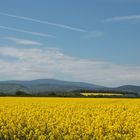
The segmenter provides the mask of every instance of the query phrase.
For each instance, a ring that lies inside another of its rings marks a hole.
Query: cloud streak
[[[4,39],[10,40],[11,41],[19,45],[33,45],[38,46],[43,45],[41,43],[36,41],[25,39],[18,38],[14,37],[5,37]]]
[[[104,21],[106,22],[119,21],[135,21],[140,20],[140,15],[131,15],[127,16],[118,16],[110,18],[105,19]]]
[[[100,31],[93,31],[89,33],[84,36],[85,39],[90,39],[99,38],[104,36],[104,33]]]
[[[108,86],[115,86],[125,84],[140,84],[140,67],[139,65],[135,66],[131,65],[121,65],[110,63],[110,62],[94,60],[78,58],[67,55],[63,53],[56,49],[42,48],[20,48],[10,47],[0,46],[0,78],[3,80],[15,79],[22,80],[28,80],[42,78],[55,78],[67,80],[78,81],[89,82],[103,85]],[[9,60],[8,59],[4,59],[5,57],[14,58]]]
[[[79,28],[66,25],[63,24],[59,24],[51,22],[40,20],[32,18],[21,16],[11,14],[7,13],[0,12],[0,15],[2,15],[10,17],[24,20],[29,21],[30,21],[42,24],[49,25],[61,28],[74,31],[81,32],[87,32],[83,29]]]
[[[29,31],[21,29],[11,27],[3,26],[0,25],[0,28],[3,29],[13,31],[24,33],[31,34],[31,35],[44,37],[55,38],[55,36],[49,34],[45,34],[36,32]]]

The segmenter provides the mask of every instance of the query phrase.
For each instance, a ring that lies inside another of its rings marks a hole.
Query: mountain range
[[[59,80],[53,79],[37,79],[39,80],[23,81],[16,80],[4,81],[0,81],[0,93],[7,94],[14,94],[18,91],[21,91],[32,94],[51,91],[66,91],[83,90],[101,90],[123,92],[132,92],[140,94],[140,86],[128,85],[121,86],[119,87],[111,88],[98,85],[86,83],[80,82],[72,82]]]

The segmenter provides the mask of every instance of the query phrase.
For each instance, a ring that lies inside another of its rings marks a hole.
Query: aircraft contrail
[[[29,31],[21,29],[14,28],[5,26],[1,26],[0,24],[0,28],[2,29],[14,31],[19,32],[30,34],[38,36],[45,37],[55,38],[55,36],[49,34],[45,34],[36,32]]]
[[[86,32],[86,30],[80,28],[72,27],[67,25],[54,23],[52,22],[45,21],[32,18],[21,16],[11,14],[0,12],[0,16],[1,15],[7,16],[20,19],[28,21],[30,21],[38,23],[45,24],[58,27],[61,28],[62,28],[75,31],[80,32]]]

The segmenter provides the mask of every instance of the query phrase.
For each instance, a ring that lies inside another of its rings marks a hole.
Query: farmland
[[[118,97],[116,96],[121,97],[122,96],[123,98],[123,94],[117,93],[81,93],[81,95],[86,96],[101,96],[105,97],[103,96],[107,97],[108,96],[109,97],[114,96]]]
[[[7,139],[5,140],[14,139],[26,139],[55,140],[101,140],[136,140],[140,139],[140,99],[134,99],[104,98],[52,98],[18,97],[0,97],[0,139]]]

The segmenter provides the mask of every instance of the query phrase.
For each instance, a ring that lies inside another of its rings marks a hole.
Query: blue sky
[[[0,80],[6,80],[15,79],[26,80],[41,78],[53,78],[65,80],[81,81],[110,86],[117,86],[123,84],[133,84],[140,85],[140,45],[139,47],[140,41],[140,0],[134,0],[75,0],[68,1],[64,0],[50,0],[44,1],[26,0],[22,1],[16,0],[5,0],[0,3],[0,76]]]

